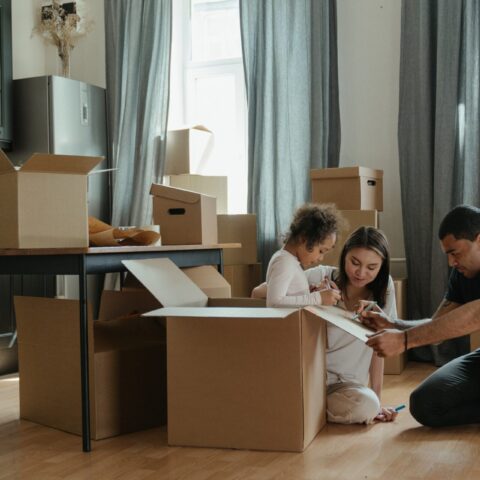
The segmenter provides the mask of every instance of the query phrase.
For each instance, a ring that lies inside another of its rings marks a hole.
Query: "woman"
[[[385,235],[378,229],[371,227],[359,227],[346,241],[340,256],[339,269],[329,266],[318,266],[305,271],[312,293],[319,292],[339,291],[338,297],[321,295],[321,300],[309,304],[335,305],[338,300],[338,306],[350,311],[362,310],[364,301],[374,301],[392,318],[396,318],[395,298],[393,281],[389,274],[389,248]],[[328,344],[327,349],[327,413],[329,421],[339,423],[370,423],[375,420],[384,421],[393,421],[397,414],[393,409],[380,407],[380,398],[383,379],[383,360],[376,356],[366,344],[337,327],[327,323]],[[267,273],[267,283],[256,288],[252,294],[257,297],[267,295],[267,306],[286,306],[285,298],[269,302],[269,278]],[[285,297],[299,297],[299,291],[289,294],[288,284],[285,288]],[[305,306],[305,303],[296,303],[295,306]],[[369,379],[371,388],[367,387]]]

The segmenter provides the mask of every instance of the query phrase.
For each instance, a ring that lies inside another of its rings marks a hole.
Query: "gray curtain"
[[[480,205],[480,181],[479,68],[480,46],[479,2],[475,0],[403,0],[402,5],[399,123],[398,133],[403,216],[408,275],[408,303],[411,318],[430,317],[445,294],[448,275],[447,261],[439,246],[437,231],[443,216],[454,206],[461,203]],[[466,340],[446,344],[447,356],[454,356],[466,349]],[[434,349],[435,355],[442,354],[441,349]]]
[[[166,124],[168,113],[172,10],[171,0],[105,0],[106,61],[107,67],[107,93],[110,157],[114,168],[112,218],[112,225],[143,225],[151,223],[151,202],[149,191],[151,183],[162,177],[164,165]]]
[[[259,249],[259,255],[265,267],[274,251],[278,248],[279,236],[287,230],[295,209],[310,198],[309,172],[311,168],[339,166],[340,131],[338,91],[336,27],[336,4],[334,0],[240,0],[241,29],[248,104],[248,142],[249,182],[248,205],[249,212],[257,214]]]

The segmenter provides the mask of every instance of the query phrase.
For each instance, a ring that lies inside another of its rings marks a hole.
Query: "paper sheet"
[[[366,335],[374,333],[374,330],[369,329],[359,321],[352,319],[353,313],[334,306],[309,306],[304,308],[312,312],[332,324],[340,328],[348,333],[365,342],[369,339]]]

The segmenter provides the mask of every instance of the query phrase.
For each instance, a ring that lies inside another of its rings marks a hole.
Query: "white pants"
[[[373,390],[361,384],[350,382],[332,384],[327,387],[327,418],[329,422],[346,424],[361,423],[371,423],[378,414],[381,408],[379,399]]]

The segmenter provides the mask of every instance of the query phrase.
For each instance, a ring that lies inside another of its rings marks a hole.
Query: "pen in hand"
[[[355,313],[353,317],[352,318],[353,320],[357,320],[361,315],[362,312],[367,312],[373,309],[377,304],[376,300],[369,303],[369,304],[363,311],[359,313]]]

